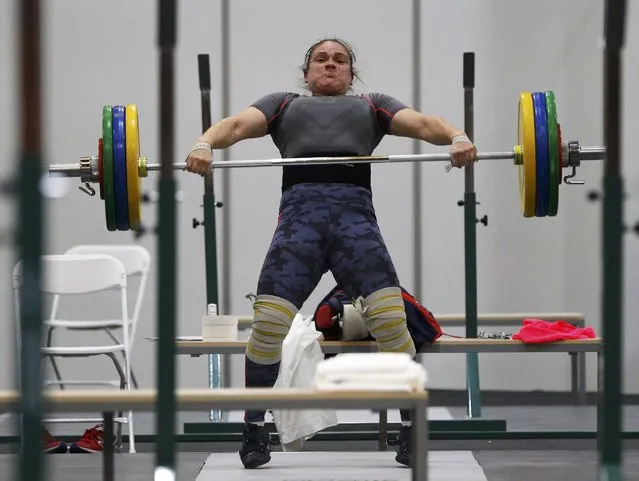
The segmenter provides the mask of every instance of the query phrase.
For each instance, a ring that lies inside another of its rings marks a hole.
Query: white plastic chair
[[[42,255],[42,265],[43,271],[42,292],[56,296],[89,294],[112,289],[118,289],[120,293],[121,317],[118,321],[123,334],[123,341],[105,345],[63,346],[42,346],[42,352],[45,358],[58,357],[79,357],[83,358],[104,355],[112,360],[120,376],[120,388],[131,390],[131,380],[130,349],[130,327],[127,304],[127,279],[125,267],[118,259],[108,255],[65,255]],[[13,274],[13,283],[18,345],[20,346],[20,290],[22,283],[22,262],[17,262]],[[129,453],[135,453],[135,443],[132,410],[125,417],[120,412],[114,420],[118,427],[116,442],[120,444],[122,424],[129,424]],[[75,423],[102,422],[102,418],[53,418],[43,420],[47,423]],[[124,369],[121,368],[115,356],[119,352],[124,358]],[[85,384],[92,384],[90,380]]]
[[[77,245],[66,251],[64,255],[89,255],[100,254],[111,255],[120,261],[124,266],[128,280],[139,276],[139,286],[135,298],[135,303],[132,315],[130,319],[130,337],[128,347],[131,353],[134,344],[137,325],[146,288],[148,273],[150,268],[151,256],[145,248],[137,245]],[[117,337],[114,332],[121,328],[120,320],[107,319],[99,320],[86,320],[76,319],[70,320],[58,319],[57,315],[59,307],[60,296],[53,296],[50,317],[44,322],[47,329],[47,346],[52,346],[54,328],[64,328],[75,331],[89,331],[102,330],[115,342],[125,342]],[[58,384],[62,390],[65,384],[70,385],[79,384],[74,380],[63,380],[55,359],[51,356],[50,360],[56,379],[46,381],[46,384]],[[137,389],[138,385],[133,369],[131,373],[132,386]],[[96,381],[88,384],[104,385],[105,381]],[[88,383],[80,380],[80,385]],[[112,382],[106,382],[106,384],[115,384]]]

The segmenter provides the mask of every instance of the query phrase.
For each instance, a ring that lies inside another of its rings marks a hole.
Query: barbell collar
[[[581,149],[578,141],[569,141],[568,144],[568,167],[578,167],[580,164],[580,153]]]
[[[80,158],[80,178],[82,183],[87,183],[94,182],[92,171],[92,157],[88,156]]]

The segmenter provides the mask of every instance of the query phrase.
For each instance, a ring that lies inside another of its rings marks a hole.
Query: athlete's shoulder
[[[300,96],[299,94],[293,92],[287,91],[276,91],[263,95],[259,100],[266,100],[271,102],[280,103],[280,104],[284,102],[290,101]]]
[[[402,101],[391,95],[379,92],[372,92],[367,94],[363,94],[372,107],[377,111],[381,111],[392,116],[401,110],[408,108],[408,106]]]
[[[282,91],[274,92],[264,95],[251,104],[252,107],[256,108],[262,112],[270,122],[281,112],[284,107],[299,95],[292,92]]]
[[[290,101],[291,100],[301,97],[299,93],[287,91],[281,91],[279,92],[273,93],[282,99]]]
[[[382,103],[386,102],[390,100],[396,100],[394,96],[381,92],[376,91],[370,92],[360,94],[360,96],[368,101],[375,103]]]

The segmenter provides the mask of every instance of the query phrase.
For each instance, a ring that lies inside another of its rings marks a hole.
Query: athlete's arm
[[[392,120],[390,128],[390,133],[397,136],[407,137],[421,140],[436,145],[450,145],[454,137],[466,134],[463,131],[458,129],[442,118],[437,116],[426,115],[409,108],[405,108],[396,113]]]
[[[224,118],[209,128],[202,136],[198,138],[198,142],[205,142],[212,146],[213,149],[224,149],[229,147],[242,140],[253,138],[264,137],[267,133],[267,120],[264,114],[255,107],[251,106],[235,115]]]

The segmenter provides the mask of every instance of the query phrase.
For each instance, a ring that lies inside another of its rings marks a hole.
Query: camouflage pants
[[[281,199],[279,221],[266,256],[258,282],[257,294],[274,295],[287,300],[300,309],[316,287],[324,274],[330,271],[345,293],[353,298],[361,296],[366,297],[378,290],[388,287],[400,287],[398,276],[378,226],[370,191],[350,184],[298,184],[286,190]],[[258,365],[245,357],[245,386],[250,387],[273,387],[279,372],[279,363],[270,365]],[[265,412],[261,410],[247,410],[245,414],[245,421],[251,423],[263,421]],[[409,412],[401,410],[402,420],[407,420]]]
[[[281,199],[279,221],[266,256],[258,282],[257,293],[273,295],[283,298],[300,308],[316,287],[324,274],[330,271],[337,282],[349,296],[355,298],[361,296],[365,297],[382,288],[400,286],[397,273],[378,226],[370,191],[350,184],[298,184],[286,190]]]

